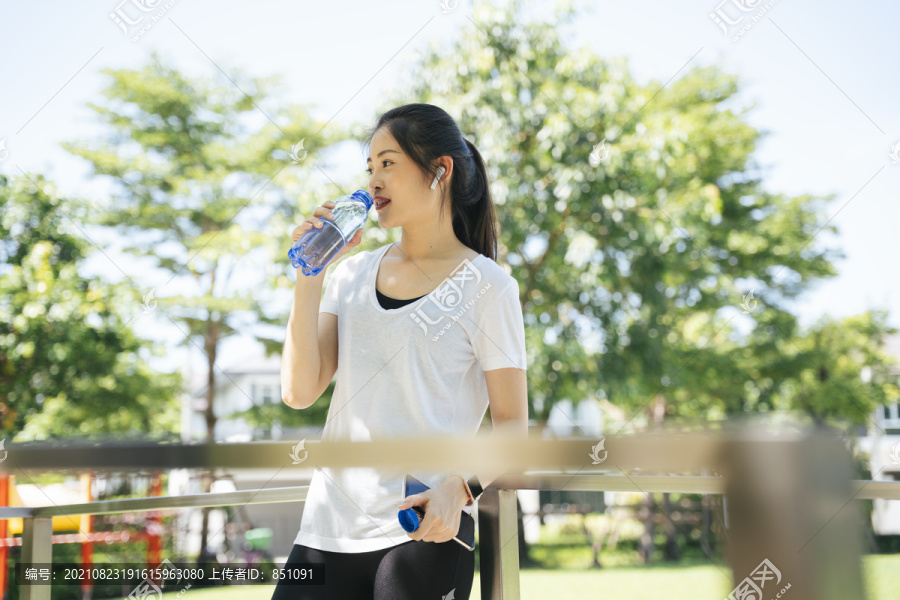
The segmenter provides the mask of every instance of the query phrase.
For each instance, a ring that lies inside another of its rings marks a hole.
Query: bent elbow
[[[313,402],[308,400],[304,398],[301,398],[293,394],[286,394],[282,396],[282,401],[288,406],[294,409],[301,410],[309,407]]]

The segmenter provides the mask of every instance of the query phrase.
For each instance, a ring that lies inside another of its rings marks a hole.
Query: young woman
[[[349,257],[334,269],[320,304],[325,269],[316,276],[298,274],[283,354],[282,377],[283,401],[300,410],[315,402],[338,373],[322,440],[366,441],[404,437],[474,436],[489,405],[494,429],[527,435],[526,363],[524,329],[517,282],[496,263],[497,233],[494,208],[482,156],[445,111],[429,104],[410,104],[385,112],[367,137],[369,185],[381,228],[401,228],[401,241]],[[454,541],[464,512],[488,480],[447,473],[409,472],[432,489],[402,501],[403,468],[393,472],[363,468],[341,469],[322,468],[315,471],[304,506],[300,529],[286,566],[303,563],[325,564],[325,586],[277,586],[272,599],[411,600],[469,597],[474,575],[474,554]],[[425,517],[417,531],[408,534],[400,527],[397,510],[415,505],[425,510]],[[293,240],[331,216],[329,201],[293,231]],[[334,260],[359,244],[362,233],[358,232]]]

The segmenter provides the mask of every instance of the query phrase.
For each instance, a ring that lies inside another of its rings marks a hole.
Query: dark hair
[[[422,171],[429,180],[436,176],[438,156],[450,156],[453,161],[450,195],[453,230],[459,240],[468,247],[496,261],[498,241],[496,215],[483,159],[474,144],[464,138],[455,120],[444,109],[428,104],[408,104],[390,110],[381,115],[376,125],[367,135],[365,141],[368,146],[376,132],[384,126],[397,141],[403,151]]]

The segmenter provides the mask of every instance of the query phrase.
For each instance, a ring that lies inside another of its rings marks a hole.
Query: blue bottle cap
[[[351,197],[364,202],[366,207],[367,212],[371,208],[373,204],[373,200],[371,196],[367,191],[360,189],[353,193]]]
[[[398,512],[398,519],[403,529],[408,532],[412,532],[419,528],[419,517],[411,507]]]

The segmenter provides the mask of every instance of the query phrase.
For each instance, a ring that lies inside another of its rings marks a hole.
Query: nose
[[[382,189],[382,185],[376,179],[373,174],[370,179],[368,187],[373,196],[375,195],[376,191]]]

